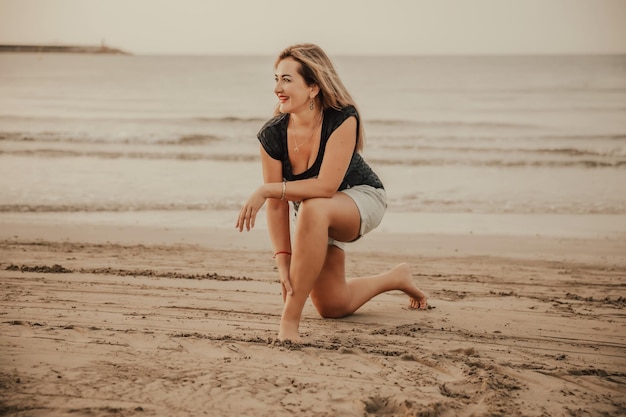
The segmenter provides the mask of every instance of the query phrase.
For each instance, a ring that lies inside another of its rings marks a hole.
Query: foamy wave
[[[266,122],[268,118],[254,117],[246,117],[228,116],[223,117],[217,117],[213,118],[209,117],[202,117],[192,118],[192,120],[195,120],[207,122],[218,122],[241,123],[262,123]],[[183,121],[185,119],[177,119]]]
[[[186,211],[209,210],[238,210],[241,206],[240,202],[232,201],[215,201],[204,203],[168,204],[132,202],[124,203],[98,203],[92,204],[88,203],[56,204],[0,204],[0,212],[19,212],[24,213],[31,212],[35,213],[56,212],[122,212],[145,211]]]
[[[219,137],[212,135],[207,135],[195,134],[193,135],[185,135],[176,140],[172,141],[161,141],[156,143],[162,144],[185,145],[203,145],[213,143],[219,141],[220,139]]]
[[[78,132],[0,132],[0,141],[25,142],[60,143],[86,144],[135,145],[174,145],[199,146],[213,144],[224,140],[224,138],[211,134],[185,134],[169,139],[161,139],[152,137],[149,135],[135,135],[127,137],[116,138],[111,135],[105,138],[101,137],[96,137]]]
[[[367,157],[369,162],[376,165],[442,166],[452,165],[457,166],[501,167],[550,167],[555,168],[572,167],[595,168],[619,168],[626,167],[626,159],[608,160],[580,159],[576,160],[570,159],[557,160],[485,159],[452,156],[445,158],[435,158],[429,157],[417,158],[403,157],[399,158],[389,157]],[[0,150],[0,155],[58,158],[77,157],[89,157],[105,159],[123,159],[164,160],[197,161],[201,160],[212,161],[235,162],[256,162],[259,158],[257,154],[213,153],[135,152],[113,151],[100,151],[57,149],[36,149],[34,150],[16,150],[6,151]],[[587,153],[583,152],[562,150],[554,153],[562,152],[566,155],[569,151],[574,156],[594,156],[592,152]],[[473,150],[478,154],[485,151]]]
[[[0,140],[9,141],[28,141],[82,143],[148,144],[175,145],[205,145],[220,141],[231,141],[255,136],[264,119],[226,117],[209,118],[205,117],[144,119],[138,118],[79,118],[25,117],[0,115]]]
[[[504,128],[509,129],[536,129],[538,126],[531,124],[494,122],[484,121],[471,122],[463,121],[420,121],[400,119],[365,119],[364,122],[366,125],[395,126],[399,126],[421,128],[429,127],[444,128],[457,128],[461,127],[474,128],[496,128],[500,129]]]
[[[599,203],[594,201],[570,203],[557,201],[549,202],[537,202],[529,200],[524,202],[519,201],[475,200],[467,199],[467,200],[420,198],[413,196],[406,196],[402,199],[392,198],[388,201],[389,209],[397,212],[446,213],[469,213],[492,214],[602,214],[621,215],[626,214],[626,202],[618,203]]]
[[[244,117],[232,116],[210,117],[201,116],[197,117],[160,117],[156,118],[136,117],[118,117],[114,118],[110,117],[69,117],[57,116],[53,117],[47,116],[38,116],[4,115],[0,114],[0,122],[6,121],[11,122],[79,122],[83,121],[104,122],[112,122],[125,124],[132,123],[147,123],[155,125],[170,123],[182,123],[193,122],[216,123],[263,123],[270,117]]]
[[[444,200],[415,198],[414,196],[406,196],[402,198],[390,198],[389,203],[389,210],[395,212],[422,213],[472,213],[495,214],[604,214],[622,215],[626,213],[626,203],[616,204],[599,204],[595,202],[579,202],[572,204],[561,202],[536,203],[532,201],[523,202],[467,200],[460,200],[448,199]],[[0,213],[86,213],[109,212],[113,213],[134,212],[165,211],[230,211],[235,212],[240,209],[241,201],[214,201],[203,203],[191,203],[169,204],[131,202],[125,203],[110,203],[92,204],[79,202],[68,204],[8,204],[0,205]]]
[[[622,156],[626,157],[626,148],[620,149],[613,149],[606,151],[599,151],[587,149],[569,148],[537,148],[539,149],[525,148],[483,147],[474,147],[448,146],[444,147],[438,146],[399,144],[387,143],[379,146],[383,149],[400,150],[410,150],[416,152],[427,152],[440,151],[444,150],[449,153],[461,152],[464,153],[473,153],[486,154],[484,153],[500,154],[505,153],[509,155],[513,154],[558,155],[577,157],[585,156],[596,157],[618,157]]]
[[[232,154],[186,153],[182,152],[178,153],[168,152],[144,152],[104,151],[100,150],[96,151],[83,150],[53,149],[28,149],[26,150],[12,150],[10,151],[0,150],[0,155],[24,156],[60,158],[67,157],[89,157],[107,159],[119,159],[123,158],[128,159],[163,160],[172,160],[195,161],[200,160],[215,161],[238,162],[247,162],[256,161],[259,159],[258,155],[248,154]]]
[[[373,164],[382,165],[399,165],[422,166],[444,166],[448,165],[461,166],[496,167],[506,168],[521,167],[538,167],[557,168],[572,167],[595,168],[619,168],[626,167],[626,160],[608,161],[586,160],[500,160],[496,159],[484,160],[461,158],[382,158],[371,157],[367,160]]]
[[[505,144],[516,142],[533,143],[549,141],[554,142],[592,142],[605,141],[614,142],[626,141],[626,134],[622,133],[608,134],[588,134],[536,135],[530,136],[522,134],[520,135],[508,135],[505,137],[498,135],[475,135],[471,134],[463,135],[435,135],[419,134],[412,132],[407,133],[397,134],[392,136],[388,136],[381,134],[374,136],[376,139],[383,138],[386,143],[382,146],[394,147],[392,146],[409,146],[406,142],[415,143],[419,143],[426,140],[434,140],[438,143],[446,143],[445,147],[448,147],[447,143],[491,143]],[[505,149],[512,149],[508,147]]]

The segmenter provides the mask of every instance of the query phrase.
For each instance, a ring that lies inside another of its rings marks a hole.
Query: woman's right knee
[[[314,306],[320,315],[320,316],[324,318],[335,319],[344,317],[350,315],[346,311],[345,306],[336,304],[335,305],[322,302],[316,302],[312,300]]]

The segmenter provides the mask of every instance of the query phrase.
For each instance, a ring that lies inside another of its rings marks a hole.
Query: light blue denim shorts
[[[359,235],[354,241],[358,240],[362,236],[376,228],[382,221],[387,205],[386,193],[384,189],[380,188],[375,188],[368,185],[359,185],[341,191],[350,197],[355,202],[360,214],[360,230]],[[344,250],[347,242],[341,242],[329,237],[328,244]],[[299,204],[294,204],[295,212],[298,210]]]

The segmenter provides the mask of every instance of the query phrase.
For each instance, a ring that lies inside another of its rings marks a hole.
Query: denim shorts
[[[360,227],[359,236],[354,241],[358,240],[362,236],[376,228],[381,222],[387,207],[386,193],[384,189],[380,188],[375,188],[368,185],[358,185],[341,191],[347,195],[355,202],[360,214]],[[333,245],[345,251],[346,242],[341,242],[329,237],[328,244]],[[294,202],[294,207],[296,214],[299,207],[299,202]]]

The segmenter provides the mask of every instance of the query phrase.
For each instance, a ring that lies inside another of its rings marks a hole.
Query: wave
[[[221,130],[222,134],[208,133],[160,133],[157,137],[156,133],[146,132],[119,137],[114,134],[105,134],[101,136],[95,136],[81,132],[61,131],[57,132],[47,131],[34,132],[22,131],[0,131],[0,142],[27,142],[114,145],[125,145],[204,146],[219,143],[227,143],[241,140],[252,139],[257,132],[254,128],[238,136],[228,137],[224,135],[232,134],[233,130]],[[469,151],[476,149],[470,146],[462,147],[454,146],[449,143],[467,144],[485,142],[507,144],[516,141],[526,143],[532,143],[550,141],[570,141],[584,142],[613,141],[617,142],[626,140],[626,134],[622,133],[606,134],[566,134],[556,135],[552,134],[524,135],[512,135],[504,137],[497,135],[451,135],[443,136],[418,134],[413,132],[403,133],[395,133],[390,136],[383,134],[368,134],[368,142],[377,143],[379,147],[391,149],[424,149],[465,150]],[[431,140],[444,145],[428,147],[422,143]],[[512,149],[507,147],[500,150],[525,152],[523,149]],[[545,148],[538,152],[561,152]],[[381,123],[406,123],[399,121],[381,121]],[[483,149],[486,150],[495,151],[499,148]]]
[[[212,134],[184,134],[172,139],[156,139],[143,136],[137,136],[122,138],[102,138],[90,136],[79,133],[57,132],[0,132],[0,141],[15,142],[33,142],[56,143],[91,144],[114,145],[114,144],[131,145],[175,145],[198,146],[207,145],[226,140],[225,138]]]
[[[535,201],[515,202],[503,200],[499,201],[493,200],[486,201],[476,200],[435,199],[420,198],[407,198],[403,199],[390,199],[388,203],[390,210],[402,212],[445,213],[469,213],[492,214],[567,214],[620,215],[626,214],[626,203],[620,203],[616,205],[609,203],[600,205],[595,202],[579,202],[547,201],[539,202]]]
[[[481,85],[473,85],[467,84],[462,86],[458,85],[451,87],[428,87],[424,86],[420,87],[412,87],[410,91],[413,93],[426,94],[452,94],[456,95],[475,94],[548,94],[560,93],[571,94],[569,93],[590,95],[598,93],[601,94],[616,94],[620,95],[626,93],[626,87],[621,83],[607,86],[577,85],[548,85],[521,87],[498,86],[495,83],[488,87]]]
[[[238,117],[234,116],[212,117],[199,116],[182,118],[178,117],[163,117],[155,118],[133,117],[86,117],[80,118],[60,116],[54,117],[0,115],[0,123],[29,125],[36,124],[45,124],[51,126],[70,126],[83,125],[88,126],[93,125],[118,126],[122,127],[131,125],[142,126],[161,126],[165,125],[180,126],[194,125],[205,126],[224,126],[251,125],[259,129],[272,116],[262,117]],[[424,121],[409,119],[363,118],[365,125],[423,127],[459,127],[525,129],[540,127],[531,124],[523,123],[510,123],[483,121],[470,122],[449,120],[439,121]]]
[[[238,123],[264,123],[271,117],[262,118],[264,117],[249,117],[227,116],[222,117],[200,117],[190,118],[193,120],[204,122],[208,122],[212,123],[215,122]],[[183,121],[186,119],[178,119]]]
[[[446,200],[413,198],[409,197],[402,199],[389,199],[389,210],[396,212],[425,213],[472,213],[495,214],[616,214],[621,215],[626,214],[626,204],[616,205],[599,205],[595,203],[584,204],[579,202],[569,204],[564,202],[545,202],[541,203],[530,201],[524,203],[501,201]],[[241,201],[226,201],[222,200],[203,203],[181,203],[175,204],[139,202],[115,203],[83,203],[79,202],[63,204],[40,204],[34,203],[12,204],[0,204],[0,213],[123,213],[127,212],[216,211],[237,212],[241,206]]]
[[[162,124],[169,123],[182,123],[193,122],[216,123],[228,123],[232,124],[243,123],[264,123],[272,116],[264,117],[217,116],[216,117],[202,116],[178,117],[179,116],[139,117],[126,116],[120,117],[79,117],[57,116],[37,116],[7,115],[0,115],[0,122],[6,121],[11,122],[71,122],[90,121],[95,122],[140,123]]]
[[[374,157],[366,158],[371,164],[380,165],[439,166],[465,166],[510,168],[519,167],[533,167],[556,168],[572,167],[593,168],[626,168],[626,159],[610,160],[577,159],[559,160],[530,160],[514,159],[473,159],[465,157],[431,158],[416,158],[404,157],[400,158],[388,157]],[[87,157],[107,159],[136,159],[151,160],[210,161],[233,162],[257,162],[259,158],[258,154],[210,153],[133,152],[113,151],[87,151],[48,149],[0,151],[0,155],[58,158],[77,157]],[[576,156],[592,156],[594,155],[582,153]],[[484,151],[476,150],[477,152],[484,153]]]
[[[388,143],[388,144],[379,145],[381,149],[397,150],[419,152],[441,152],[452,153],[461,152],[467,154],[504,154],[508,155],[519,154],[542,155],[560,155],[574,157],[580,157],[584,156],[595,157],[626,157],[625,149],[615,149],[600,151],[568,147],[569,148],[519,148],[493,147],[445,146],[419,145],[409,145]]]
[[[180,160],[189,161],[204,160],[217,161],[240,162],[247,162],[256,161],[259,159],[258,155],[248,154],[228,154],[185,153],[157,152],[94,151],[85,151],[62,149],[36,149],[34,150],[14,150],[12,151],[0,150],[0,155],[25,156],[50,157],[66,158],[69,157],[90,157],[106,159],[135,159],[158,160]]]
[[[174,140],[167,140],[157,141],[156,144],[169,145],[204,145],[213,143],[223,140],[219,137],[214,135],[206,134],[193,134],[191,135],[184,135]]]
[[[78,202],[70,204],[35,204],[31,203],[19,204],[0,204],[0,212],[38,213],[55,212],[120,212],[163,211],[191,211],[224,210],[228,211],[233,210],[239,210],[241,206],[240,202],[219,200],[221,201],[217,201],[204,203],[178,203],[180,204],[131,202],[125,203],[82,203]]]
[[[535,129],[540,127],[536,125],[523,123],[508,123],[500,122],[478,121],[474,122],[462,121],[420,121],[404,119],[364,119],[364,123],[374,125],[387,126],[422,127],[453,128],[461,127],[511,129]]]
[[[578,134],[580,135],[573,134],[551,135],[539,135],[531,137],[519,137],[514,139],[519,140],[537,140],[541,141],[546,140],[570,140],[583,141],[590,140],[594,141],[603,140],[609,140],[613,141],[626,140],[626,134],[622,133],[616,133],[614,134]]]
[[[489,160],[479,159],[473,160],[464,158],[385,158],[368,157],[367,159],[371,164],[384,165],[435,166],[464,166],[487,167],[512,168],[524,167],[561,168],[577,167],[586,168],[626,168],[626,159],[614,161],[580,160],[503,160],[493,159]]]

